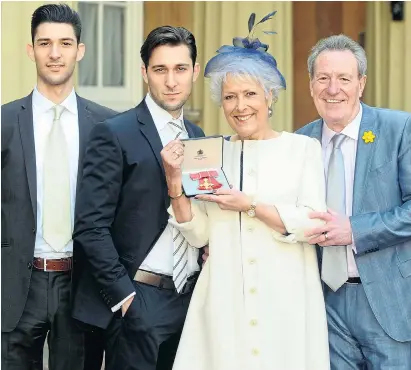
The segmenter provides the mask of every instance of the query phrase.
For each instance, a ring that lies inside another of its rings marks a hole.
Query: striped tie
[[[173,131],[179,132],[183,132],[184,133],[185,131],[183,127],[180,122],[180,120],[178,120],[178,123],[173,121],[172,121],[169,122],[169,125],[173,126],[171,127]]]
[[[173,269],[173,278],[174,284],[179,294],[187,281],[188,275],[188,249],[190,246],[180,231],[173,227],[172,229],[174,250],[173,255],[174,264]]]
[[[187,281],[188,275],[188,252],[191,247],[180,231],[173,227],[172,226],[173,243],[174,247],[173,258],[174,263],[173,268],[173,278],[174,284],[178,293],[180,293],[184,286]],[[171,129],[177,134],[181,133],[180,138],[187,137],[186,132],[180,122],[170,121],[169,124]]]

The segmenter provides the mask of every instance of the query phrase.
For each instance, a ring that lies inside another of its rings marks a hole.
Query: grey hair
[[[281,80],[276,71],[263,61],[249,60],[245,59],[235,59],[224,67],[224,69],[217,72],[211,72],[208,76],[210,80],[210,91],[212,100],[220,106],[222,105],[222,91],[223,85],[226,81],[228,75],[235,79],[243,79],[251,78],[257,82],[264,89],[267,100],[271,91],[273,100],[276,101],[281,90],[284,89]]]
[[[315,62],[320,53],[324,51],[345,51],[347,50],[352,52],[357,61],[359,74],[362,78],[362,76],[366,75],[367,67],[367,59],[365,51],[362,46],[347,36],[342,34],[338,35],[334,35],[321,40],[312,48],[309,56],[307,61],[308,71],[311,80],[314,75],[314,68]]]

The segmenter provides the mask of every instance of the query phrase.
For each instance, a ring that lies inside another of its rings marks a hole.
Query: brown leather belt
[[[73,257],[69,257],[60,259],[49,259],[37,258],[36,256],[33,260],[33,266],[34,268],[48,272],[61,272],[68,271],[72,270],[73,262]]]
[[[156,287],[160,289],[175,290],[175,287],[172,276],[158,274],[151,272],[143,270],[137,270],[137,271],[134,277],[135,281],[139,282]],[[199,274],[199,271],[187,278],[187,282],[180,293],[181,294],[185,294],[189,293],[193,290]]]

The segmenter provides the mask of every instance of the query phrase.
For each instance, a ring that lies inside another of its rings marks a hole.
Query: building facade
[[[278,11],[273,20],[265,24],[265,28],[276,31],[277,35],[263,35],[259,38],[270,45],[270,49],[287,81],[287,90],[282,92],[274,108],[273,125],[277,130],[291,131],[316,118],[317,114],[309,93],[306,60],[310,49],[320,38],[335,34],[344,33],[363,44],[369,58],[368,78],[364,99],[367,104],[411,111],[411,2],[316,2],[312,1],[290,2],[239,2],[227,1],[159,2],[83,1],[67,3],[79,11],[83,24],[82,40],[86,45],[86,55],[77,68],[76,77],[76,89],[80,95],[120,111],[134,107],[146,92],[141,75],[141,63],[139,51],[145,37],[153,27],[168,24],[186,27],[194,33],[198,46],[198,56],[202,69],[220,45],[231,45],[233,36],[247,36],[246,24],[251,12],[255,12],[259,18],[274,10]],[[30,20],[32,12],[46,2],[25,2],[3,1],[1,5],[2,49],[1,61],[2,67],[1,100],[2,104],[28,94],[35,85],[35,64],[26,56],[26,44],[30,42]],[[207,134],[230,133],[221,111],[209,98],[207,81],[199,77],[186,110],[187,116],[202,126]],[[392,3],[401,3],[402,20],[394,20],[399,18],[392,8]]]

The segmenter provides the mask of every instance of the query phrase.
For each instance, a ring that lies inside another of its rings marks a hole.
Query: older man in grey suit
[[[370,107],[360,102],[366,81],[367,60],[363,48],[348,37],[340,35],[323,39],[313,48],[308,60],[311,94],[321,119],[315,121],[300,129],[298,133],[316,138],[322,143],[327,189],[327,203],[330,209],[327,213],[313,213],[310,217],[324,219],[325,226],[307,232],[311,243],[320,245],[321,270],[328,317],[331,364],[332,369],[339,370],[352,369],[411,370],[411,114],[404,112]]]
[[[27,46],[29,57],[35,62],[37,70],[37,86],[28,96],[2,106],[1,113],[1,169],[2,175],[1,192],[2,198],[1,209],[2,339],[2,355],[1,368],[7,370],[41,370],[44,341],[48,334],[50,370],[62,370],[101,369],[102,349],[97,336],[93,336],[90,330],[85,336],[71,317],[70,293],[72,288],[71,275],[73,264],[73,252],[71,236],[77,183],[82,176],[81,166],[89,133],[97,123],[115,115],[115,112],[78,96],[73,89],[73,74],[76,64],[84,55],[84,44],[80,43],[81,25],[78,14],[66,5],[47,4],[37,9],[33,14],[31,26],[33,43]]]

